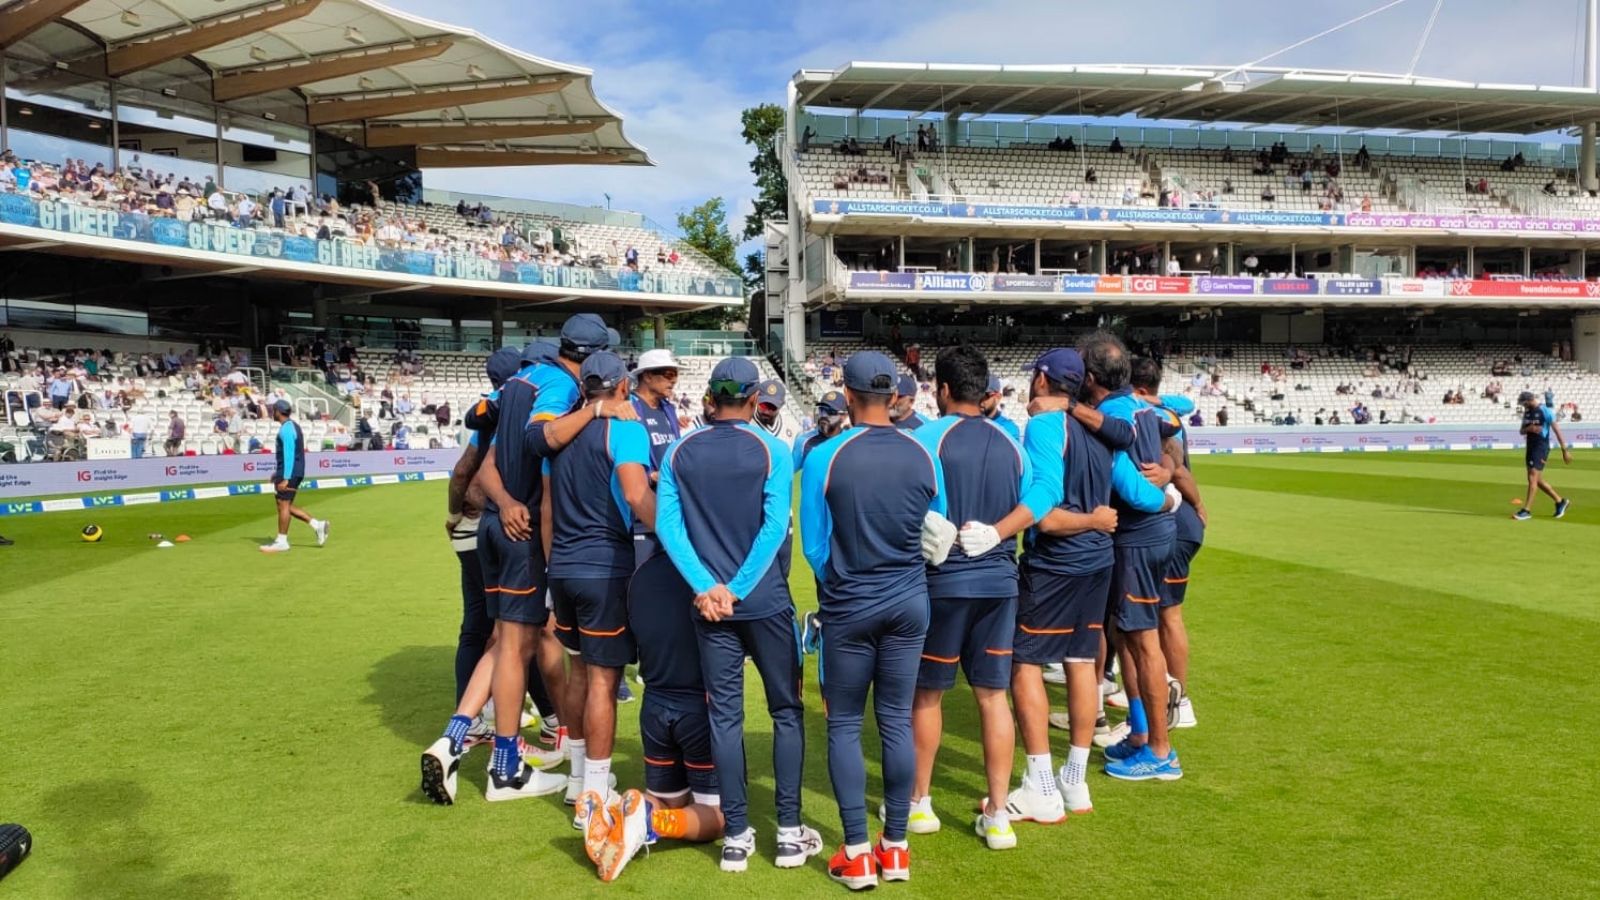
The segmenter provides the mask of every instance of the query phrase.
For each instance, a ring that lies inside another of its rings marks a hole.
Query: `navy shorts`
[[[1081,575],[1067,575],[1042,571],[1023,565],[1019,579],[1019,594],[1014,645],[1015,662],[1042,665],[1070,661],[1094,661],[1099,654],[1112,568]]]
[[[1159,625],[1160,588],[1168,560],[1174,552],[1174,544],[1154,547],[1116,547],[1111,590],[1111,606],[1117,627],[1121,631],[1132,632],[1156,629]]]
[[[1544,471],[1551,451],[1547,442],[1526,447],[1525,453],[1525,462],[1526,468],[1532,471]]]
[[[1184,602],[1192,561],[1201,549],[1201,544],[1181,540],[1175,542],[1173,552],[1166,564],[1159,590],[1159,608],[1179,606]]]
[[[550,583],[557,637],[570,654],[580,656],[585,663],[612,668],[621,668],[635,661],[636,649],[633,634],[629,629],[627,604],[629,576],[606,578],[553,578]]]
[[[279,480],[278,486],[275,491],[275,496],[278,501],[293,502],[303,479],[297,478],[283,479]]]
[[[969,684],[973,687],[1003,689],[1010,687],[1014,635],[1017,618],[1017,597],[1004,598],[936,598],[931,600],[929,626],[921,656],[917,685],[918,689],[947,691],[955,686],[957,665],[965,672]]]
[[[640,708],[640,737],[646,765],[645,780],[647,789],[651,794],[668,799],[681,796],[688,791],[706,798],[719,795],[719,785],[712,756],[710,723],[704,695],[689,695],[679,692],[652,690],[647,685]]]
[[[541,544],[536,533],[529,541],[513,541],[505,535],[497,513],[482,516],[479,533],[478,555],[482,564],[487,613],[491,619],[543,627],[550,616],[545,601],[546,578]]]

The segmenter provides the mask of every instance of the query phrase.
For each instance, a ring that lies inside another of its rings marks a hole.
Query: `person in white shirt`
[[[151,417],[142,410],[133,414],[129,420],[130,440],[133,460],[143,458],[149,435],[153,426]]]
[[[1181,265],[1176,257],[1169,257],[1166,266],[1166,272],[1168,276],[1176,277],[1181,274]]]

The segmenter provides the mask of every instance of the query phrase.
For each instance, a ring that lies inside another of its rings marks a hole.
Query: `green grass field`
[[[1600,453],[1550,472],[1576,502],[1567,520],[1510,521],[1521,486],[1517,453],[1210,457],[1196,461],[1214,521],[1189,594],[1197,729],[1175,733],[1187,776],[1179,783],[1122,784],[1092,773],[1096,813],[1052,828],[1021,824],[1017,851],[991,854],[969,831],[969,810],[982,788],[973,704],[964,691],[951,694],[934,797],[945,831],[913,840],[914,881],[882,889],[903,896],[1600,896],[1600,859],[1591,840],[1600,816],[1600,780],[1582,759],[1600,740],[1588,703],[1600,690],[1596,538],[1600,536]],[[304,506],[335,523],[332,542],[319,551],[298,524],[296,551],[276,558],[255,551],[272,529],[264,496],[0,520],[17,545],[0,553],[0,820],[24,822],[37,836],[34,856],[0,885],[0,897],[444,897],[488,890],[502,896],[836,896],[819,860],[800,872],[774,870],[769,724],[753,698],[748,739],[759,857],[743,877],[718,873],[714,846],[663,846],[602,887],[556,798],[489,805],[482,800],[486,749],[468,756],[457,806],[435,808],[417,793],[417,755],[448,717],[459,597],[455,560],[441,534],[442,482],[302,494]],[[835,846],[841,833],[826,774],[824,724],[808,660],[805,817]],[[635,705],[622,711],[617,766],[625,786],[641,782]],[[194,543],[157,551],[145,535],[191,533]],[[794,587],[802,608],[813,605],[809,572],[798,562]],[[99,546],[76,540],[91,516],[108,534]]]

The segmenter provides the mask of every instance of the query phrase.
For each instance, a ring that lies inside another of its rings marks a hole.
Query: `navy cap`
[[[293,408],[291,402],[285,398],[281,398],[274,402],[272,409],[276,412],[286,415],[291,414]]]
[[[827,416],[841,415],[847,413],[847,405],[842,392],[835,390],[830,390],[820,397],[817,404],[818,415]]]
[[[1038,358],[1031,369],[1036,373],[1043,373],[1050,382],[1058,386],[1075,389],[1081,385],[1084,377],[1085,371],[1082,359],[1077,351],[1069,348],[1057,348],[1046,351]]]
[[[1519,394],[1518,401],[1520,403],[1526,403],[1532,400],[1536,399],[1536,395],[1530,391],[1523,391]]]
[[[897,382],[896,369],[892,361],[884,354],[874,351],[861,351],[850,356],[845,362],[844,371],[845,384],[849,389],[865,393],[873,393],[887,395],[893,393]],[[884,386],[873,385],[880,379],[884,379]]]
[[[497,389],[508,379],[517,372],[526,359],[526,351],[511,347],[502,347],[489,356],[486,362],[486,374],[492,386]]]
[[[786,389],[782,382],[776,379],[770,379],[762,383],[759,388],[759,404],[772,406],[781,409],[786,403]]]
[[[748,359],[741,357],[729,357],[718,363],[713,369],[707,385],[712,392],[717,392],[720,383],[736,385],[736,393],[731,395],[747,397],[754,395],[761,384],[760,373],[755,364]],[[725,389],[722,393],[727,394]]]
[[[1002,385],[998,376],[991,374],[988,378],[986,389],[986,393],[991,394],[997,394],[1002,392]]]
[[[519,361],[523,364],[555,362],[558,357],[560,346],[556,341],[548,338],[540,338],[534,340],[526,345],[521,352]]]
[[[899,376],[896,388],[896,392],[901,396],[912,397],[918,393],[919,386],[917,380],[912,376],[908,374],[903,374]]]
[[[622,342],[620,333],[617,329],[608,327],[607,330],[608,341],[607,348],[616,348],[621,346]]]
[[[602,389],[610,390],[615,388],[629,377],[628,365],[616,354],[604,349],[591,354],[585,359],[580,368],[579,377],[586,390]]]
[[[561,338],[562,347],[584,355],[610,347],[610,330],[598,315],[590,313],[580,313],[569,317],[562,327]]]

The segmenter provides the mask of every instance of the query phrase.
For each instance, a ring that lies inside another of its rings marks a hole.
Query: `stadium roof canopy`
[[[542,59],[504,46],[472,31],[397,12],[366,0],[16,0],[0,4],[0,47],[16,44],[50,21],[62,22],[93,39],[94,51],[59,55],[60,64],[126,81],[186,59],[209,75],[211,98],[234,109],[266,108],[263,97],[289,95],[304,111],[303,122],[372,148],[415,148],[419,167],[567,164],[652,164],[646,152],[625,138],[619,117],[594,96],[588,69]]]
[[[800,107],[909,111],[917,115],[944,112],[966,116],[1090,116],[1103,119],[1131,114],[1143,119],[1475,133],[1531,134],[1600,121],[1600,94],[1582,87],[1476,83],[1386,74],[1305,69],[1248,67],[1100,65],[952,65],[925,63],[852,62],[836,70],[801,70],[794,78]]]

